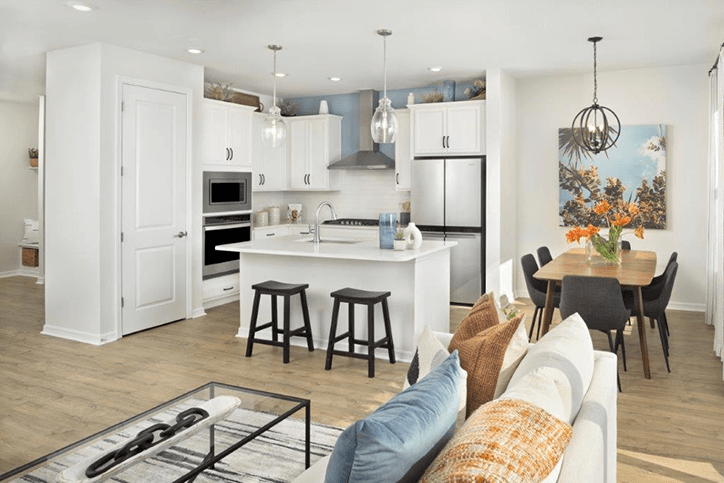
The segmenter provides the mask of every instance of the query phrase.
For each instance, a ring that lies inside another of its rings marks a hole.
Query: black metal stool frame
[[[333,355],[344,356],[368,360],[368,377],[372,379],[375,375],[375,349],[380,348],[386,348],[388,352],[390,363],[396,363],[390,318],[387,300],[391,292],[379,293],[375,292],[373,298],[366,298],[358,296],[346,296],[344,292],[351,289],[343,289],[331,294],[334,299],[332,318],[325,366],[325,370],[331,370]],[[367,306],[368,312],[367,322],[368,326],[368,340],[363,340],[354,338],[355,320],[355,308],[357,304]],[[374,308],[377,303],[381,302],[386,336],[375,342],[374,317]],[[348,331],[336,336],[340,307],[341,303],[348,303]],[[335,344],[346,339],[348,343],[348,351],[335,350]],[[367,354],[355,352],[355,345],[368,346]]]
[[[314,351],[314,347],[306,294],[307,284],[293,286],[272,281],[269,281],[251,286],[255,291],[251,320],[247,342],[246,357],[251,357],[254,343],[283,347],[283,363],[288,363],[290,359],[290,337],[295,336],[301,336],[306,338],[309,351]],[[293,330],[290,329],[290,311],[291,297],[296,294],[300,295],[304,326]],[[272,320],[259,326],[257,324],[260,301],[262,295],[271,295],[271,303]],[[283,328],[279,330],[278,323],[277,296],[283,297]],[[256,333],[271,327],[272,335],[271,340],[257,338]],[[282,342],[278,340],[278,334],[282,334]]]

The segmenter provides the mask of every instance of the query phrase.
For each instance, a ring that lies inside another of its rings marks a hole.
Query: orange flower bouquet
[[[586,238],[603,258],[609,262],[616,264],[620,263],[620,240],[624,227],[632,223],[640,214],[639,206],[634,203],[626,203],[622,201],[614,208],[606,199],[594,205],[594,212],[605,219],[609,228],[608,239],[599,234],[600,228],[589,224],[587,228],[575,227],[565,234],[569,244],[574,241],[579,242],[581,238]],[[633,232],[636,237],[643,239],[643,225],[640,224]]]

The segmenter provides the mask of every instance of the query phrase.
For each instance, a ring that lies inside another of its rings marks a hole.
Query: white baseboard
[[[6,278],[15,276],[19,276],[20,274],[19,270],[14,270],[10,271],[0,272],[0,278]]]
[[[41,334],[52,336],[89,344],[100,346],[118,339],[117,333],[114,330],[103,334],[98,334],[55,326],[51,326],[46,324],[43,328]]]
[[[36,284],[43,285],[44,285],[44,277],[38,277]]]
[[[202,307],[194,309],[192,313],[192,317],[190,318],[196,318],[200,317],[205,316],[207,315],[205,311],[203,305]]]
[[[41,277],[38,277],[39,273],[39,269],[36,267],[22,267],[19,269],[8,271],[0,272],[0,278],[5,278],[17,276],[32,277],[34,278],[37,277],[39,281],[41,280]]]
[[[395,347],[395,356],[397,361],[407,363],[411,362],[414,356],[414,353],[407,351],[402,351]],[[321,350],[326,352],[328,341],[319,339],[313,337],[314,346],[317,351]],[[306,341],[303,337],[295,337],[290,339],[290,345],[306,347],[307,346]],[[375,357],[378,359],[389,360],[387,349],[380,349],[375,350]],[[236,337],[241,338],[247,338],[248,334],[248,328],[241,326],[237,333]],[[339,343],[343,345],[344,341]]]
[[[209,300],[203,302],[203,308],[208,309],[222,305],[238,301],[240,297],[238,293],[237,294],[218,298]]]

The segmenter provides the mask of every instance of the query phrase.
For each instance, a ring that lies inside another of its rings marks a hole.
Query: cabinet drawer
[[[298,224],[300,225],[290,226],[289,229],[289,234],[292,235],[310,235],[311,233],[308,224]]]
[[[203,282],[203,302],[211,301],[225,297],[238,295],[240,291],[240,281],[239,274],[237,273],[205,280]]]
[[[278,226],[276,227],[272,227],[258,228],[254,229],[254,239],[257,240],[279,236],[285,236],[289,235],[289,228],[285,226]]]

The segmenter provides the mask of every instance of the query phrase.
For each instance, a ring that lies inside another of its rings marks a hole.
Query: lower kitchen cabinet
[[[240,281],[239,272],[209,279],[203,281],[203,304],[205,308],[208,308],[231,302],[237,299],[240,291]]]
[[[285,225],[276,225],[278,226],[260,227],[253,229],[253,239],[257,240],[279,236],[285,236],[289,235],[289,227]]]

